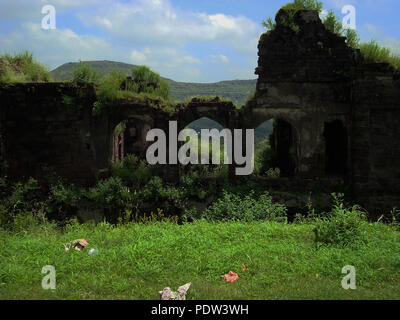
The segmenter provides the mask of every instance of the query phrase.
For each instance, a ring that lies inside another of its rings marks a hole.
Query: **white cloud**
[[[104,7],[97,8],[95,15],[91,12],[81,13],[80,18],[86,25],[95,25],[104,29],[115,39],[134,42],[138,45],[146,45],[156,42],[161,45],[174,46],[184,46],[193,42],[218,41],[234,48],[242,52],[256,51],[256,45],[259,37],[263,30],[261,25],[243,16],[231,16],[219,13],[211,15],[205,13],[186,11],[173,7],[169,1],[165,0],[150,1],[146,0],[138,0],[133,2],[123,3],[117,3]],[[93,17],[101,17],[110,22],[113,26],[112,30],[105,27],[103,22]]]
[[[133,63],[140,64],[144,64],[147,59],[146,55],[145,53],[135,49],[131,51],[131,56],[130,56]]]
[[[216,81],[221,79],[239,78],[241,74],[252,74],[256,65],[257,57],[257,45],[260,34],[264,31],[260,24],[240,15],[234,16],[221,13],[211,14],[186,10],[173,6],[169,0],[132,0],[128,1],[96,0],[17,0],[4,2],[0,0],[0,19],[4,17],[15,22],[14,29],[0,35],[0,48],[13,52],[27,49],[33,51],[36,57],[53,68],[65,62],[81,60],[114,60],[137,64],[146,64],[164,76],[180,81]],[[53,4],[58,12],[67,12],[60,21],[66,22],[77,17],[83,23],[65,28],[45,31],[40,28],[42,18],[41,9],[44,4]],[[229,58],[221,54],[216,58],[220,66],[210,64],[207,60],[208,50],[224,50],[225,47],[230,54]],[[19,21],[27,21],[23,25]]]
[[[89,35],[79,35],[69,29],[58,29],[45,31],[41,29],[40,24],[27,23],[22,25],[22,32],[15,31],[9,34],[5,37],[0,37],[0,47],[12,53],[17,51],[21,51],[27,49],[33,51],[36,57],[45,62],[52,68],[68,61],[77,61],[83,58],[86,60],[92,60],[99,59],[100,55],[103,59],[115,57],[112,46],[103,39]]]
[[[218,55],[211,55],[211,59],[213,63],[217,63],[221,62],[227,64],[225,63],[229,63],[230,60],[224,55],[222,54]]]
[[[97,24],[107,29],[111,29],[112,28],[112,24],[111,21],[106,18],[101,17],[97,16],[95,17],[94,18],[94,22],[95,20]]]

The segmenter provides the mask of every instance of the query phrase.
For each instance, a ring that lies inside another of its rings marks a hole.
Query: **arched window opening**
[[[265,122],[255,130],[255,170],[257,174],[267,176],[273,178],[294,176],[297,170],[298,153],[298,146],[297,136],[295,130],[290,123],[280,119],[272,119]]]
[[[119,123],[115,128],[112,139],[113,139],[112,148],[112,162],[116,162],[120,161],[128,155],[133,155],[140,159],[145,159],[147,147],[150,145],[146,141],[146,137],[147,133],[150,129],[150,126],[141,120],[134,118],[129,118]]]
[[[298,154],[298,141],[296,133],[294,129],[291,124],[281,119],[277,119],[274,123],[273,133],[270,137],[271,148],[274,152],[273,162],[280,170],[281,176],[285,177],[289,177],[294,176],[297,170]]]
[[[207,117],[203,117],[192,122],[185,127],[185,129],[192,129],[196,131],[197,135],[197,143],[198,165],[189,164],[181,167],[182,174],[201,178],[224,176],[227,176],[228,172],[227,165],[224,164],[225,152],[224,139],[220,138],[219,134],[224,128],[221,124]],[[201,135],[202,129],[206,129],[210,130],[214,129],[219,130],[216,137],[212,136],[208,139]],[[207,149],[209,162],[208,164],[202,163],[202,146],[205,144],[209,145]],[[212,164],[213,154],[219,158],[220,164]]]
[[[325,172],[328,174],[334,174],[341,175],[347,173],[347,150],[348,144],[347,131],[343,124],[341,120],[336,120],[332,122],[325,123],[323,136],[325,140]]]

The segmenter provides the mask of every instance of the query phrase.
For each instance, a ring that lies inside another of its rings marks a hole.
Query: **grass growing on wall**
[[[46,82],[53,81],[48,70],[44,65],[35,60],[32,53],[27,51],[26,51],[12,55],[7,53],[0,55],[0,82]]]
[[[360,49],[366,61],[371,62],[384,62],[388,63],[397,69],[400,69],[400,55],[395,54],[388,48],[383,47],[378,44],[376,40],[372,40],[367,43],[363,43],[360,45]]]

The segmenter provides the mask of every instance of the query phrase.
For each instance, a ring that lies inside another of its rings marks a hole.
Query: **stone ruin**
[[[93,85],[80,83],[0,83],[0,173],[13,178],[40,177],[52,172],[74,181],[90,183],[99,177],[107,177],[112,160],[120,159],[128,153],[144,154],[146,148],[145,133],[151,128],[159,128],[168,133],[168,120],[177,120],[180,129],[203,117],[207,117],[227,128],[243,128],[254,129],[267,120],[275,119],[275,127],[271,142],[279,160],[279,166],[286,180],[305,189],[313,183],[349,185],[355,202],[374,212],[392,209],[400,204],[400,107],[400,74],[386,63],[366,63],[358,51],[347,46],[344,37],[338,36],[325,29],[316,11],[297,11],[295,21],[299,28],[298,34],[282,23],[287,12],[280,10],[276,17],[276,28],[262,35],[258,45],[259,57],[256,73],[258,77],[255,97],[242,110],[237,110],[232,103],[218,99],[210,100],[193,99],[190,103],[176,105],[173,113],[158,106],[160,101],[132,99],[115,101],[104,106],[100,115],[92,116],[92,108],[97,99]],[[127,125],[123,132],[115,136],[114,129],[123,120]],[[177,178],[179,171],[173,166],[168,166],[168,172]],[[278,179],[270,183],[278,188],[282,181]]]

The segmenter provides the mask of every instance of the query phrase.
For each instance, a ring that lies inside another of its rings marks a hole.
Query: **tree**
[[[168,99],[170,90],[169,84],[157,73],[153,71],[147,66],[143,65],[132,69],[132,84],[128,85],[128,90],[134,91],[138,93],[146,93]]]

